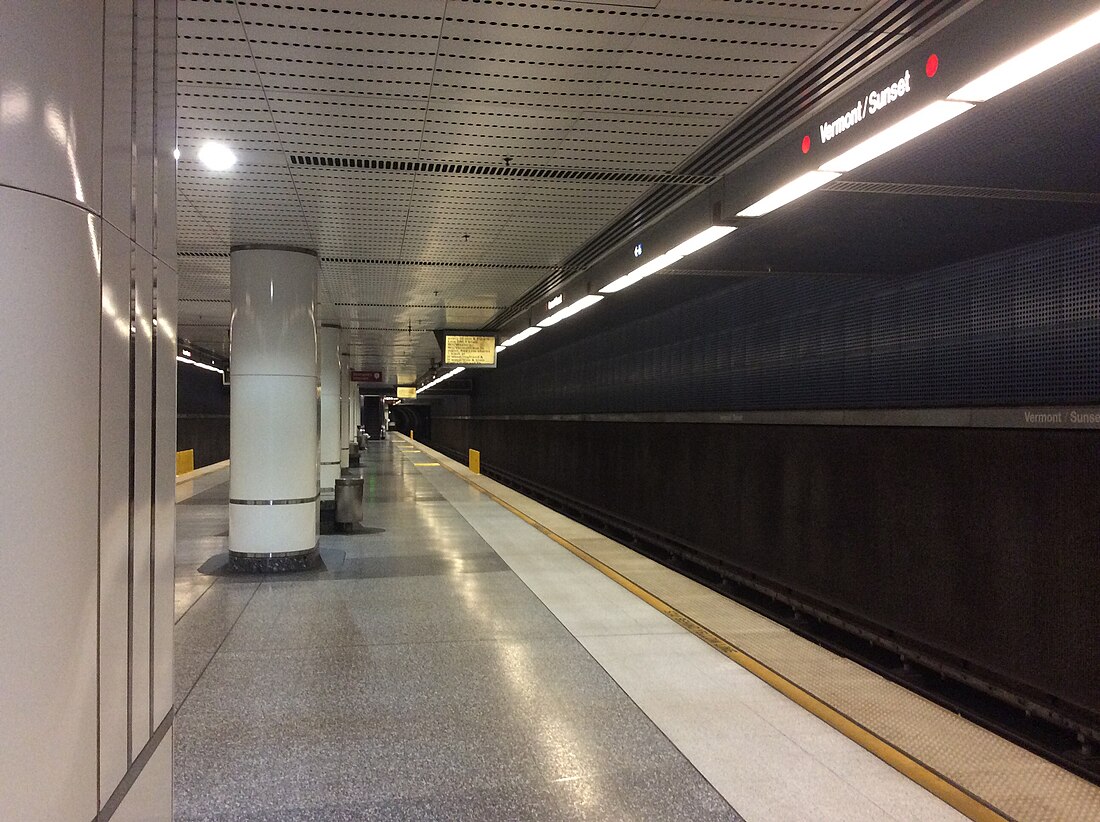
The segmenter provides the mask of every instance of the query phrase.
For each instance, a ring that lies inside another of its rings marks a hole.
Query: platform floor
[[[942,820],[962,818],[956,811],[761,681],[418,449],[396,438],[370,445],[363,458],[367,517],[357,534],[321,537],[326,570],[309,575],[256,579],[223,574],[227,527],[228,471],[211,472],[178,494],[175,804],[177,820],[555,819]]]

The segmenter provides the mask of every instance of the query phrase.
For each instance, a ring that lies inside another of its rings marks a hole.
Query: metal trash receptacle
[[[360,450],[366,449],[368,447],[367,444],[370,438],[366,432],[360,432],[357,436],[358,446]]]
[[[341,476],[335,480],[335,498],[336,504],[335,521],[337,530],[351,531],[355,525],[363,520],[363,497],[364,479],[359,476]]]

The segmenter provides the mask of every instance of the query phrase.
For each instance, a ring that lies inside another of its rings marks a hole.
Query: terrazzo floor
[[[549,820],[570,819],[735,820],[741,818],[509,567],[396,442],[373,442],[362,457],[366,516],[356,534],[321,537],[324,568],[319,572],[271,577],[232,576],[224,572],[228,522],[228,473],[213,474],[177,507],[175,818],[179,820]]]

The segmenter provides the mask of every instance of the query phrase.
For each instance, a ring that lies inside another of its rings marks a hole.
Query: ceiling
[[[680,187],[687,196],[714,178],[675,173],[691,157],[867,11],[873,2],[810,3],[755,0],[652,0],[648,2],[509,2],[498,0],[332,0],[310,4],[221,0],[178,0],[178,182],[181,339],[228,356],[229,247],[238,243],[280,243],[317,248],[321,258],[320,318],[341,323],[354,368],[383,370],[387,382],[410,382],[439,356],[433,329],[485,327],[655,186]],[[196,161],[197,148],[208,139],[226,142],[240,159],[228,172],[209,172]]]

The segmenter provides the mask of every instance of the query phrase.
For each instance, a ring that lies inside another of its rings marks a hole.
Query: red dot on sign
[[[809,135],[805,135],[802,140],[801,149],[802,149],[802,153],[806,154],[809,152],[811,145],[811,140]]]
[[[933,53],[927,58],[925,70],[926,74],[929,78],[934,77],[937,72],[939,63],[938,56]]]

